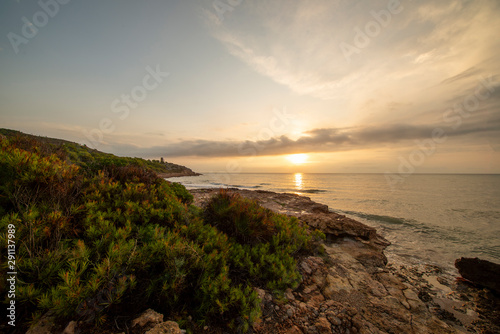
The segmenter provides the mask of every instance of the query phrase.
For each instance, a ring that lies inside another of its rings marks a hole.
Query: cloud
[[[333,152],[379,147],[385,145],[393,147],[398,144],[415,145],[415,140],[422,140],[431,139],[436,128],[446,137],[458,137],[462,138],[474,136],[489,138],[498,138],[500,134],[500,114],[489,117],[489,122],[464,122],[458,126],[454,123],[444,123],[440,126],[432,125],[388,124],[354,128],[336,128],[314,129],[307,132],[300,138],[293,140],[286,136],[280,136],[265,140],[229,141],[191,140],[180,141],[164,146],[159,146],[147,148],[139,148],[126,145],[117,148],[129,154],[137,154],[141,156],[186,157],[190,156],[203,157],[235,157],[279,155],[296,153]]]
[[[453,76],[446,79],[441,82],[443,84],[447,84],[466,79],[471,78],[475,78],[479,75],[481,74],[481,70],[475,67],[472,67],[458,74]]]
[[[378,23],[373,13],[387,12],[388,2],[383,0],[366,2],[360,1],[333,1],[327,0],[291,2],[286,0],[276,0],[271,4],[264,0],[257,0],[239,5],[222,24],[214,24],[212,28],[213,34],[231,53],[256,71],[289,88],[296,93],[326,99],[336,98],[350,92],[397,84],[400,79],[409,77],[416,82],[424,82],[430,78],[437,82],[461,68],[470,68],[498,52],[499,43],[495,42],[494,31],[500,27],[499,5],[493,0],[467,1],[454,0],[440,1],[401,1],[400,11],[391,15],[386,24]],[[365,46],[356,42],[357,28],[366,33],[369,21],[379,25],[379,32],[369,36]],[[345,54],[339,46],[343,43],[356,47],[358,51],[346,59]]]

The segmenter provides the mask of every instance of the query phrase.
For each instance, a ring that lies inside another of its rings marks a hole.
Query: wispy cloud
[[[351,63],[346,60],[339,46],[342,42],[355,45],[356,29],[365,30],[366,24],[371,21],[376,22],[372,13],[387,10],[387,1],[372,1],[368,4],[362,1],[332,1],[328,0],[291,2],[284,0],[269,1],[257,0],[240,5],[223,24],[214,24],[212,28],[213,34],[231,53],[256,71],[290,88],[293,92],[325,99],[331,99],[383,87],[397,91],[408,87],[401,87],[401,82],[413,81],[416,85],[437,83],[465,68],[473,68],[498,52],[500,44],[494,36],[496,29],[500,30],[499,4],[496,0],[464,1],[457,0],[439,1],[401,1],[401,11],[391,16],[387,25],[380,27],[380,33],[370,38],[369,44],[351,57]],[[491,68],[481,69],[492,72]]]

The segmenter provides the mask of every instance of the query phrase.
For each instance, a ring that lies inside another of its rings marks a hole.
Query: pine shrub
[[[62,320],[78,320],[98,326],[108,323],[117,316],[127,315],[131,317],[150,307],[182,323],[191,315],[199,325],[213,324],[245,333],[260,315],[260,303],[254,287],[262,287],[279,293],[298,284],[300,276],[296,266],[296,256],[310,248],[311,237],[296,219],[275,214],[253,202],[225,192],[217,195],[204,210],[191,206],[193,198],[182,185],[170,183],[155,176],[150,169],[113,162],[96,171],[67,163],[56,154],[36,153],[52,151],[43,148],[27,150],[2,138],[0,151],[0,253],[7,254],[7,227],[11,224],[16,226],[16,261],[18,276],[16,298],[18,319],[31,319],[35,321],[48,310]],[[0,261],[0,291],[5,289],[7,261]],[[77,152],[77,158],[85,161],[89,156]],[[5,297],[3,306],[10,301]]]

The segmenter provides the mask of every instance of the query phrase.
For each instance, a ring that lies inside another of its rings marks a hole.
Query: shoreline
[[[288,193],[278,193],[269,191],[226,188],[256,202],[274,212],[296,217],[311,229],[318,229],[328,236],[324,244],[326,252],[326,258],[306,258],[298,267],[316,267],[311,270],[303,270],[304,282],[286,296],[293,309],[302,313],[282,315],[278,312],[279,317],[263,315],[263,321],[256,328],[257,333],[275,332],[280,333],[307,333],[310,325],[317,327],[329,321],[331,325],[338,322],[329,320],[328,311],[336,313],[341,309],[348,314],[349,307],[356,309],[356,314],[346,317],[346,323],[340,322],[339,326],[354,332],[364,333],[393,332],[418,333],[484,333],[500,331],[500,326],[494,323],[495,319],[490,316],[500,304],[499,298],[493,298],[496,302],[489,305],[487,299],[492,297],[482,295],[482,291],[448,275],[440,267],[427,264],[415,265],[400,263],[388,263],[384,250],[390,243],[377,233],[376,229],[343,215],[330,211],[327,205],[315,202],[306,196]],[[200,207],[221,189],[189,189],[194,198],[194,204]],[[264,291],[263,296],[268,305],[262,307],[264,311],[277,305]],[[304,318],[314,318],[315,322],[304,322]],[[294,328],[299,331],[287,331],[283,328]],[[322,313],[317,310],[328,310]]]

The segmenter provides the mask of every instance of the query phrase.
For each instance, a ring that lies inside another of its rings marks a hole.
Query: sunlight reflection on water
[[[294,176],[294,182],[296,190],[300,191],[301,190],[303,189],[303,177],[302,173],[295,173]]]

